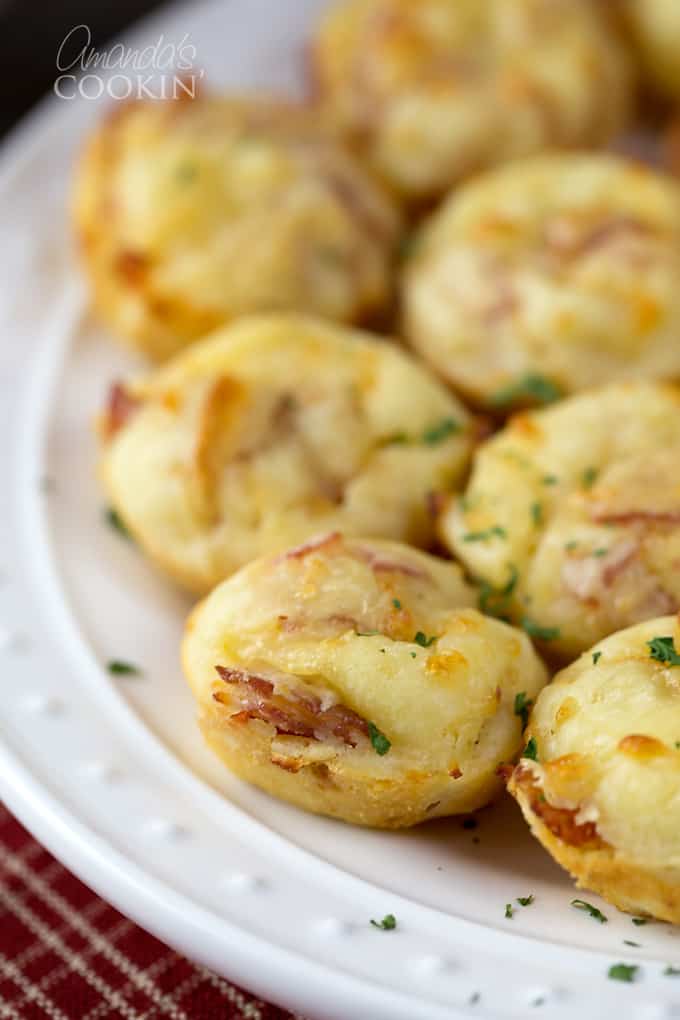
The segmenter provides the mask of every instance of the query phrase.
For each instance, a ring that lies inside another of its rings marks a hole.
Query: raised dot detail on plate
[[[150,833],[155,836],[173,842],[177,842],[189,836],[189,831],[179,823],[166,819],[159,818],[151,820],[148,824],[147,828]]]
[[[314,930],[319,934],[326,937],[345,937],[352,934],[353,926],[349,923],[338,918],[331,917],[324,918],[314,924]]]
[[[455,968],[452,962],[440,956],[434,955],[427,955],[414,960],[411,965],[411,969],[416,973],[424,977],[431,977],[437,975],[443,975],[451,971]]]
[[[265,890],[267,884],[266,881],[258,876],[246,873],[237,872],[226,876],[221,883],[224,887],[233,891],[244,892],[253,892]]]
[[[33,714],[49,716],[56,716],[63,712],[64,708],[64,704],[59,698],[52,696],[39,693],[26,696],[23,700],[22,706],[25,710]]]
[[[111,763],[96,761],[86,763],[83,770],[88,777],[95,781],[107,783],[114,783],[118,781],[122,778],[122,771],[116,766]]]

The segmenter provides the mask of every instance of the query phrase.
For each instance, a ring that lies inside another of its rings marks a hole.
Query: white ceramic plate
[[[680,962],[679,931],[661,923],[634,928],[629,918],[600,903],[610,921],[602,925],[569,906],[574,892],[568,880],[532,840],[510,801],[481,813],[477,830],[465,830],[456,819],[398,835],[367,832],[302,814],[228,777],[201,745],[178,663],[177,644],[188,603],[153,573],[132,546],[106,526],[94,474],[95,446],[90,424],[111,379],[134,366],[88,317],[67,230],[66,204],[71,164],[80,138],[104,103],[52,99],[43,104],[5,150],[0,183],[0,219],[3,241],[0,276],[0,793],[25,824],[76,873],[131,917],[181,951],[262,995],[319,1020],[433,1020],[474,1016],[501,1020],[532,1015],[587,1020],[618,1014],[638,1020],[680,1017],[680,979],[663,976],[665,964]],[[135,44],[190,35],[207,78],[220,85],[294,87],[305,33],[321,4],[318,0],[231,0],[169,9],[135,33]],[[140,678],[111,678],[104,665],[112,658],[131,660],[145,670]],[[607,968],[619,960],[641,965],[635,984],[608,981]],[[531,893],[536,901],[506,920],[504,904]],[[397,931],[381,932],[368,922],[391,912],[398,918]]]

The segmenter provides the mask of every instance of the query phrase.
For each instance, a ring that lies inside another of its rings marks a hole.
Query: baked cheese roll
[[[349,533],[388,537],[426,546],[433,540],[436,496],[461,482],[475,438],[475,422],[449,392],[397,346],[365,334],[304,317],[276,315],[243,319],[186,350],[147,378],[114,387],[102,422],[103,442],[102,475],[112,504],[143,549],[169,573],[189,588],[202,593],[254,557],[300,542],[318,531],[340,529]]]
[[[679,609],[680,601],[680,390],[667,384],[642,382],[634,384],[616,384],[570,398],[550,408],[516,415],[500,433],[479,448],[467,490],[461,500],[451,500],[440,521],[443,538],[476,578],[484,582],[483,605],[520,623],[549,650],[558,655],[575,656],[611,632]]]
[[[680,7],[676,0],[624,0],[623,9],[646,74],[659,91],[671,98],[676,100],[680,99]]]
[[[519,802],[532,831],[552,856],[576,878],[579,885],[597,892],[620,909],[680,924],[680,629],[676,616],[648,621],[612,635],[569,666],[539,696],[529,720],[527,753],[535,759],[523,757],[510,778],[509,789]]]
[[[288,310],[306,312],[345,322],[361,320],[383,310],[391,294],[392,256],[399,229],[395,209],[356,161],[336,145],[311,111],[275,102],[207,98],[188,101],[126,103],[90,137],[80,162],[75,189],[75,220],[97,310],[120,336],[155,359],[164,359],[193,340],[240,315],[261,311]]]
[[[628,61],[614,35],[606,29],[592,0],[345,0],[331,8],[321,25],[312,51],[312,84],[343,133],[400,195],[413,202],[431,199],[482,168],[551,146],[599,144],[621,129],[629,116],[631,89]]]
[[[394,828],[484,806],[498,790],[497,765],[521,748],[521,721],[514,708],[517,695],[533,699],[546,680],[545,669],[524,634],[471,608],[476,598],[458,566],[400,544],[328,533],[288,551],[254,561],[217,587],[191,615],[183,646],[184,669],[199,706],[201,727],[208,744],[232,771],[270,793],[309,810],[358,824]]]
[[[561,394],[620,379],[680,376],[680,293],[680,186],[672,179],[620,157],[596,154],[554,154],[531,158],[484,175],[453,194],[426,227],[407,265],[404,282],[405,331],[413,347],[445,378],[474,401],[502,412],[515,405],[550,400]]]

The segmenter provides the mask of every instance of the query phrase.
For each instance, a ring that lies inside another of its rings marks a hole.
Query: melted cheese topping
[[[675,648],[680,650],[680,630],[677,617],[664,617],[637,625],[605,639],[561,673],[539,697],[530,719],[530,732],[537,741],[539,764],[535,771],[548,802],[561,807],[578,808],[581,816],[596,821],[598,835],[628,860],[652,869],[680,866],[677,834],[680,827],[680,667],[653,660],[647,642],[656,637],[673,637]]]
[[[680,187],[669,178],[619,158],[600,155],[557,155],[537,158],[489,173],[454,194],[428,225],[407,270],[404,284],[405,330],[412,344],[444,377],[475,401],[504,411],[511,405],[513,390],[520,395],[527,375],[543,376],[565,393],[620,379],[677,377],[680,372],[680,348],[674,340],[680,331]]]
[[[479,449],[464,499],[451,504],[440,522],[444,539],[474,575],[495,589],[488,605],[518,622],[526,618],[544,628],[557,628],[546,648],[560,654],[575,655],[609,633],[639,621],[675,611],[680,604],[680,579],[676,565],[680,559],[680,392],[662,383],[618,384],[568,399],[549,409],[519,414],[496,436]]]
[[[341,529],[350,533],[391,537],[426,546],[433,540],[432,495],[459,484],[474,442],[474,423],[461,404],[409,357],[390,343],[311,319],[275,316],[242,320],[192,347],[154,374],[125,388],[135,408],[105,441],[101,472],[112,502],[145,550],[190,588],[203,592],[253,557],[296,543],[319,531]]]
[[[218,587],[194,612],[185,637],[183,657],[188,680],[213,732],[247,748],[257,732],[267,748],[267,763],[248,777],[268,788],[281,777],[280,754],[282,734],[300,730],[295,691],[308,702],[316,696],[323,709],[341,706],[377,728],[392,744],[382,756],[367,737],[353,734],[354,746],[317,726],[316,738],[296,741],[295,779],[310,778],[305,769],[323,759],[332,780],[307,807],[332,813],[336,793],[343,817],[360,817],[362,798],[385,796],[384,818],[377,810],[378,825],[386,821],[393,798],[398,794],[398,816],[414,821],[480,805],[497,787],[495,768],[519,749],[522,725],[514,710],[514,696],[522,690],[532,699],[546,680],[545,671],[525,635],[472,609],[476,594],[464,581],[459,567],[399,544],[365,539],[344,539],[336,534],[318,539],[301,548],[253,562]],[[279,714],[263,719],[272,709],[248,699],[248,682],[237,689],[233,675],[268,682],[274,691],[264,691],[264,701],[279,695]],[[295,800],[295,782],[286,774],[287,787],[273,791]],[[351,787],[357,802],[353,808],[341,795]],[[215,667],[230,670],[231,682],[224,683]],[[233,751],[228,762],[239,772],[240,756]],[[222,706],[220,719],[214,719],[215,700]]]
[[[351,0],[337,4],[322,21],[313,52],[314,83],[341,130],[398,192],[411,199],[432,197],[480,169],[548,146],[598,144],[620,129],[628,117],[631,92],[627,60],[613,33],[607,30],[590,0],[407,0]]]
[[[391,258],[398,234],[397,216],[388,201],[352,158],[335,144],[312,113],[288,105],[241,100],[201,99],[195,100],[125,104],[93,134],[82,157],[75,187],[75,219],[98,310],[122,337],[154,357],[163,358],[222,323],[249,312],[277,310],[307,311],[341,321],[356,321],[383,308],[391,295]]]

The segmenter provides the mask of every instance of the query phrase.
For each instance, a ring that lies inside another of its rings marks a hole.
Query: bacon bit
[[[321,549],[326,548],[342,540],[343,536],[337,531],[320,536],[289,550],[278,558],[278,562],[289,559],[302,559],[311,554]]]
[[[500,282],[495,291],[494,299],[483,309],[481,317],[484,325],[490,328],[496,326],[501,322],[515,314],[520,307],[520,301],[516,294],[506,282]]]
[[[448,503],[450,498],[449,494],[444,492],[430,490],[426,495],[426,507],[428,515],[432,520],[436,520],[445,509]]]
[[[550,831],[565,844],[585,849],[601,849],[608,845],[600,836],[597,830],[596,823],[591,821],[579,822],[575,821],[581,809],[558,808],[548,802],[532,770],[522,763],[514,768],[511,778],[512,783],[524,792],[532,812],[539,817]]]
[[[431,580],[431,575],[425,570],[412,564],[396,561],[386,560],[382,560],[379,555],[371,550],[361,547],[355,547],[354,551],[357,556],[370,566],[373,571],[377,573],[383,572],[398,573],[406,576],[424,580]]]
[[[117,256],[115,264],[115,269],[120,276],[124,279],[126,283],[132,287],[138,287],[142,285],[149,268],[149,261],[147,257],[140,253],[132,251],[123,251]]]
[[[454,779],[459,779],[464,775],[458,766],[453,767],[455,768],[449,770],[448,775]]]
[[[122,382],[116,382],[110,387],[106,410],[102,420],[102,426],[104,437],[108,440],[114,437],[121,428],[125,426],[134,413],[139,410],[144,401],[131,395]]]
[[[547,225],[545,233],[545,244],[562,257],[577,257],[589,254],[618,238],[650,236],[651,231],[648,225],[633,217],[621,215],[610,219],[595,226],[584,234],[579,224],[564,218],[555,219]]]
[[[354,747],[369,735],[368,723],[355,712],[343,704],[337,703],[324,708],[320,696],[304,689],[298,694],[283,695],[276,692],[275,682],[243,670],[220,666],[215,666],[217,673],[224,682],[232,686],[239,706],[236,716],[240,722],[244,714],[249,719],[258,719],[274,726],[278,734],[303,737],[312,740],[326,741],[334,737],[346,745]],[[222,704],[228,704],[223,693],[218,691],[213,694],[214,699]],[[319,693],[331,694],[330,690]]]
[[[619,512],[600,508],[596,504],[591,510],[591,518],[598,523],[629,524],[638,523],[657,523],[680,524],[680,509],[659,511],[649,510],[631,510]]]
[[[515,767],[512,763],[500,763],[496,768],[495,773],[507,783],[513,775]]]
[[[602,557],[570,557],[564,563],[562,569],[562,580],[567,590],[583,601],[589,601],[603,595],[603,590],[611,587],[619,576],[638,557],[639,547],[637,541],[630,539],[617,544]]]

